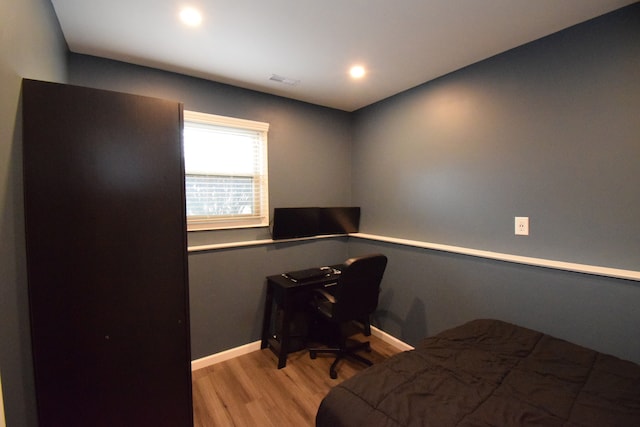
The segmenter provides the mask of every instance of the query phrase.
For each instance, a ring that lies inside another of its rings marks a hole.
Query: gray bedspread
[[[476,320],[426,339],[414,350],[401,353],[356,375],[333,388],[321,403],[316,420],[317,427],[476,426],[573,426],[577,427],[640,426],[640,365],[597,352],[539,332],[496,320]]]

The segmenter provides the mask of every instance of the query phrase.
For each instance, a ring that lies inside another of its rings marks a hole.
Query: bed
[[[521,426],[525,425],[601,427],[608,426],[640,426],[640,366],[536,331],[500,321],[483,319],[473,321],[426,339],[413,350],[398,354],[363,371],[333,388],[321,402],[316,419],[317,427],[478,426]]]

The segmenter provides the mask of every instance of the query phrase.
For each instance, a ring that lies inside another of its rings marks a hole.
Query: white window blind
[[[265,123],[200,113],[184,111],[184,147],[187,218],[189,230],[264,226],[268,225],[268,184],[267,161],[267,133],[269,125]]]

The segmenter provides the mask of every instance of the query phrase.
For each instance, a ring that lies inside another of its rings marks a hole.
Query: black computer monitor
[[[320,224],[319,223],[320,234],[341,234],[354,233],[359,231],[360,211],[360,207],[328,207],[326,208],[319,208],[319,212]]]
[[[319,234],[319,212],[318,208],[312,207],[306,208],[274,208],[271,232],[273,240],[298,238],[314,236]]]
[[[360,207],[327,207],[323,208],[315,207],[302,207],[298,208],[275,208],[271,225],[271,235],[274,240],[308,237],[319,235],[356,233],[359,229],[360,213]]]

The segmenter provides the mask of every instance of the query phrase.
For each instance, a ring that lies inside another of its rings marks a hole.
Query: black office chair
[[[346,357],[352,358],[371,367],[372,362],[354,353],[362,348],[370,352],[370,343],[367,341],[354,346],[347,346],[347,335],[348,327],[355,321],[363,323],[365,334],[370,334],[369,323],[369,317],[377,308],[380,285],[387,262],[387,257],[380,254],[372,254],[347,260],[342,268],[342,272],[335,286],[331,287],[331,294],[323,289],[315,290],[311,302],[315,311],[321,318],[329,321],[338,333],[338,346],[333,348],[313,348],[309,350],[311,359],[315,359],[318,353],[331,353],[336,354],[336,358],[330,368],[330,378],[337,379],[336,367],[340,360]]]

